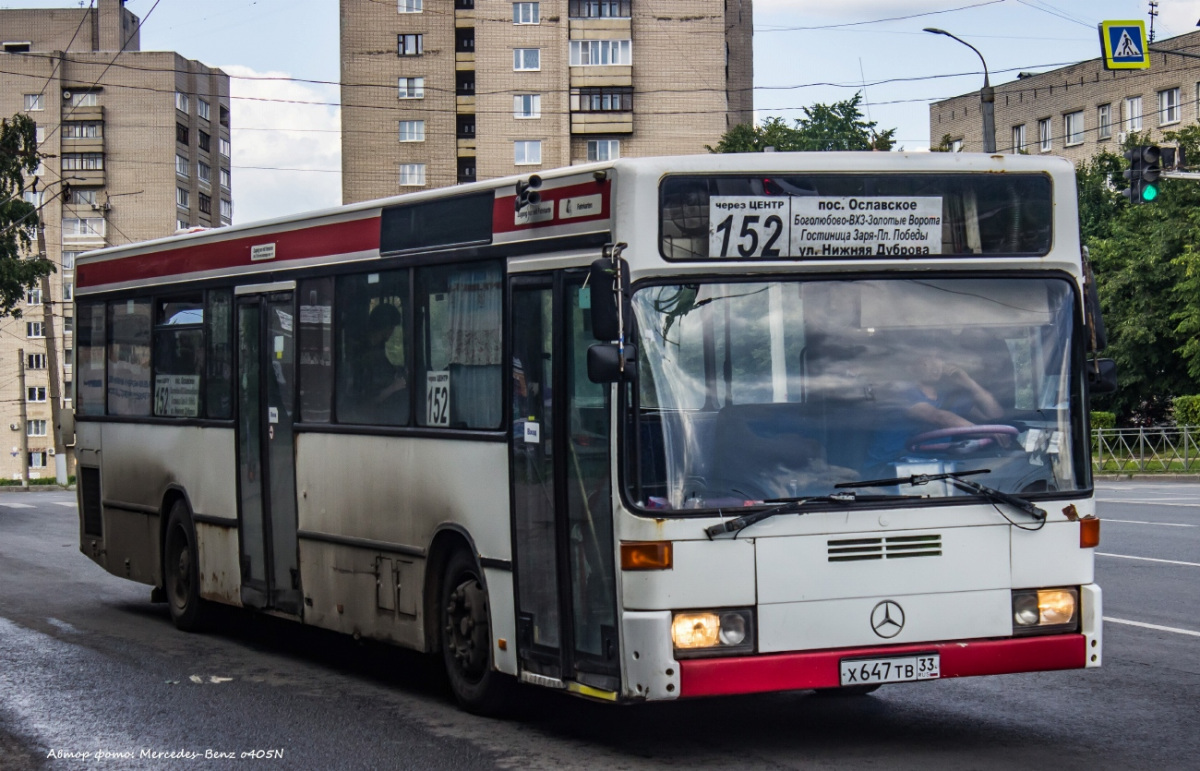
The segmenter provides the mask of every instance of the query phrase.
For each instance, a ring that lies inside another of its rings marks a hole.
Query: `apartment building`
[[[995,119],[997,152],[1055,153],[1079,163],[1103,150],[1117,153],[1128,132],[1149,133],[1153,141],[1161,141],[1163,133],[1200,120],[1200,57],[1200,31],[1154,42],[1154,47],[1189,54],[1153,53],[1151,67],[1145,70],[1106,71],[1101,58],[1038,74],[1023,74],[1015,81],[995,87]],[[930,105],[930,143],[935,147],[948,137],[952,149],[982,151],[981,107],[978,90]]]
[[[500,0],[341,0],[342,161],[343,199],[347,203],[411,191],[624,156],[702,153],[732,126],[753,120],[752,0],[541,0],[535,3]]]
[[[47,256],[58,269],[50,278],[48,296],[40,289],[29,291],[19,319],[0,319],[0,428],[8,431],[10,452],[0,453],[0,475],[12,479],[27,462],[32,477],[55,475],[54,444],[44,304],[51,303],[63,404],[70,405],[74,328],[71,306],[75,257],[84,251],[173,235],[180,227],[218,227],[232,222],[229,79],[223,72],[171,52],[140,51],[140,20],[124,7],[124,0],[99,0],[92,9],[0,9],[0,115],[26,114],[35,121],[43,163],[25,196],[41,209]],[[24,392],[19,394],[18,350],[23,350]],[[21,433],[28,441],[23,451]]]

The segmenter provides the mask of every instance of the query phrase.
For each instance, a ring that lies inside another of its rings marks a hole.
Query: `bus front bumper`
[[[680,661],[680,698],[810,689],[840,687],[840,661],[847,659],[877,659],[935,652],[940,654],[940,679],[962,677],[1085,668],[1088,662],[1087,639],[1083,633],[1039,637],[969,640],[922,644],[865,647],[729,658],[696,659]]]

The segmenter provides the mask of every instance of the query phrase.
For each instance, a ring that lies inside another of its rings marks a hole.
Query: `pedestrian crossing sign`
[[[1150,67],[1150,53],[1147,42],[1144,22],[1139,20],[1132,21],[1105,21],[1100,24],[1100,32],[1103,54],[1104,68],[1108,70],[1145,69]]]

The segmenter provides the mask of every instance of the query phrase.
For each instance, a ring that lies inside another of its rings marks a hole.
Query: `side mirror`
[[[630,381],[637,381],[637,351],[635,346],[625,345],[625,364],[623,373],[620,364],[620,350],[618,344],[608,343],[598,343],[589,346],[587,356],[587,369],[589,381],[600,384],[620,382],[623,378]]]
[[[628,279],[629,273],[628,263],[619,257],[615,259],[599,258],[590,265],[588,284],[590,288],[591,320],[593,335],[597,340],[606,341],[616,340],[622,337],[622,319],[627,324],[631,314],[631,306],[628,299],[629,291]],[[624,307],[618,308],[618,297]]]
[[[1087,382],[1090,395],[1106,394],[1115,392],[1118,386],[1117,377],[1117,365],[1113,359],[1094,359],[1086,363]]]

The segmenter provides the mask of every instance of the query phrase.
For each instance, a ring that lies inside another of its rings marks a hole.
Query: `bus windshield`
[[[1001,491],[1018,494],[1077,490],[1089,484],[1083,435],[1081,378],[1072,345],[1076,321],[1072,286],[1064,278],[976,278],[700,282],[643,287],[632,298],[640,345],[637,460],[627,475],[630,498],[643,508],[657,510],[710,509],[828,493],[840,482],[986,469],[991,473],[974,478]],[[937,498],[965,494],[948,482],[880,491]]]

